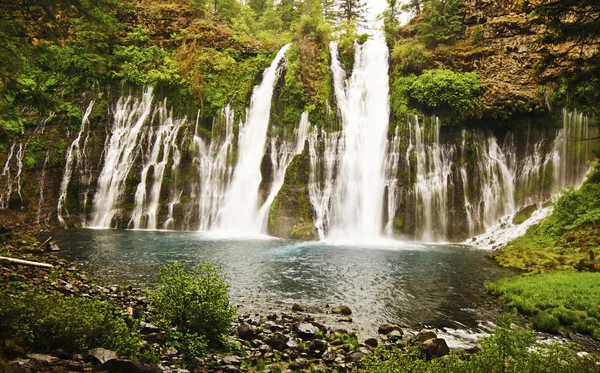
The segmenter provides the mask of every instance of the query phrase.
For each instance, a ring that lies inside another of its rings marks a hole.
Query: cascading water
[[[343,125],[343,132],[341,140],[343,144],[340,162],[336,177],[335,190],[332,195],[331,215],[329,222],[328,238],[361,241],[369,241],[382,235],[383,194],[386,183],[384,171],[389,117],[388,50],[382,38],[366,41],[363,45],[355,45],[355,64],[351,78],[347,79],[338,57],[337,42],[331,42],[330,47],[335,94],[339,112]]]
[[[294,156],[302,153],[310,125],[308,118],[308,112],[303,112],[301,116],[299,127],[295,131],[295,142],[281,141],[280,143],[276,137],[271,139],[271,152],[270,156],[273,167],[273,180],[269,194],[258,212],[258,220],[260,223],[259,232],[267,232],[268,215],[272,204],[274,200],[284,184],[285,174],[288,167],[291,163]]]
[[[157,108],[154,115],[158,115],[158,121],[160,124],[156,131],[150,130],[147,135],[147,142],[154,145],[148,148],[149,152],[146,156],[146,161],[141,172],[141,180],[137,187],[135,195],[135,205],[129,225],[136,229],[147,228],[145,229],[153,230],[157,228],[157,216],[160,197],[165,170],[170,159],[171,152],[177,149],[176,139],[181,126],[185,123],[185,119],[181,119],[177,120],[173,118],[173,113],[167,109],[166,100]],[[151,169],[153,172],[153,176],[151,186],[148,191],[147,185],[148,183],[148,175]]]
[[[10,167],[12,159],[14,155],[14,151],[16,144],[14,141],[11,147],[1,175],[5,180],[5,187],[0,196],[0,207],[4,209],[8,208],[12,192],[12,180],[10,171]]]
[[[389,145],[386,158],[386,170],[387,180],[386,184],[387,192],[387,211],[388,221],[385,227],[385,232],[388,237],[393,237],[393,233],[394,221],[396,217],[396,212],[401,199],[400,193],[401,189],[398,185],[398,177],[399,164],[401,155],[400,150],[400,141],[399,128],[396,127],[394,135]]]
[[[46,180],[46,176],[50,154],[49,149],[46,153],[45,157],[40,176],[39,190],[38,203],[38,210],[36,216],[36,222],[38,226],[41,226],[41,222],[42,210],[44,199],[44,193]],[[46,218],[44,222],[47,225],[48,222]]]
[[[280,64],[285,59],[285,53],[291,45],[287,44],[280,50],[269,68],[265,70],[261,84],[255,87],[252,95],[251,102],[246,121],[243,126],[240,126],[238,144],[238,159],[231,181],[224,198],[223,207],[219,214],[217,225],[211,229],[232,234],[253,236],[264,232],[260,231],[261,224],[258,218],[259,201],[258,196],[259,187],[262,179],[260,169],[261,164],[265,151],[271,106],[271,101],[275,85],[282,71]]]
[[[94,197],[91,227],[102,228],[111,228],[113,218],[121,214],[119,203],[125,190],[125,183],[136,159],[136,148],[140,134],[145,124],[150,118],[152,111],[152,89],[148,88],[140,99],[133,96],[122,97],[117,104],[113,116],[113,125],[110,136],[105,143],[104,154],[104,165],[98,179],[98,187]]]
[[[65,205],[67,195],[67,191],[74,169],[74,168],[81,173],[83,172],[82,167],[85,151],[85,147],[89,134],[89,118],[94,106],[94,101],[91,101],[86,110],[82,118],[80,130],[77,136],[68,149],[66,155],[66,162],[60,187],[57,208],[57,217],[63,228],[67,228],[67,225],[63,217],[63,213],[68,217],[69,213]],[[85,139],[83,148],[81,145],[81,141],[83,134],[87,131],[88,134]]]

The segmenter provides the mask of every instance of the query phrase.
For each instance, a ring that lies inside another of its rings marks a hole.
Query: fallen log
[[[51,268],[54,267],[50,264],[44,263],[25,260],[7,257],[4,257],[0,256],[0,264],[14,264],[18,265],[31,266],[45,268]]]

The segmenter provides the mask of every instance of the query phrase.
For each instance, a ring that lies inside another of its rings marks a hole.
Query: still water
[[[61,256],[85,266],[100,282],[152,286],[160,265],[176,259],[187,265],[194,265],[207,259],[221,266],[230,283],[233,302],[237,304],[251,303],[267,305],[282,304],[287,308],[294,302],[312,305],[347,305],[353,309],[353,322],[368,333],[382,322],[393,322],[414,329],[426,326],[446,329],[476,330],[481,323],[486,321],[480,307],[484,290],[483,282],[508,274],[485,257],[486,251],[463,245],[441,244],[434,245],[393,241],[361,246],[341,243],[308,242],[304,243],[265,237],[256,239],[226,238],[197,233],[108,230],[71,229],[56,232],[55,239],[62,249]]]

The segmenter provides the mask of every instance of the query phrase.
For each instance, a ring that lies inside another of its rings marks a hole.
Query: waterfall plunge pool
[[[461,347],[474,341],[478,334],[487,331],[496,314],[483,298],[484,282],[512,273],[499,267],[491,260],[485,257],[486,251],[463,245],[410,243],[397,241],[390,241],[367,245],[315,242],[300,242],[269,238],[250,239],[217,237],[209,234],[176,232],[70,229],[56,232],[54,237],[62,249],[61,256],[87,269],[102,283],[153,286],[159,266],[175,259],[191,266],[207,259],[221,266],[231,286],[232,303],[247,309],[268,312],[269,308],[291,312],[292,303],[304,303],[310,306],[334,305],[347,305],[353,310],[352,324],[339,323],[338,327],[355,330],[363,337],[375,335],[378,325],[391,321],[412,330],[428,327],[438,328],[451,347]]]

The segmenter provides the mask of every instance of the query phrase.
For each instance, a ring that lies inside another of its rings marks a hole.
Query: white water
[[[46,180],[46,176],[50,154],[50,150],[47,150],[42,168],[40,176],[39,190],[38,203],[38,208],[36,216],[36,222],[38,226],[41,226],[41,220],[42,210],[44,199],[44,193]],[[45,225],[48,225],[48,220],[47,217],[44,221]]]
[[[398,176],[399,164],[401,155],[400,150],[400,143],[401,137],[397,126],[391,142],[389,144],[386,159],[386,169],[385,173],[387,177],[386,185],[387,189],[387,211],[388,221],[385,227],[385,232],[388,237],[393,237],[393,231],[395,216],[398,209],[401,198],[400,194],[401,190],[398,185]]]
[[[136,149],[139,137],[145,124],[150,118],[152,111],[152,89],[148,88],[144,93],[141,99],[131,95],[120,99],[117,104],[113,114],[113,124],[110,135],[105,143],[104,152],[104,165],[98,179],[98,186],[94,197],[92,214],[93,218],[90,226],[96,228],[111,228],[113,219],[122,215],[119,204],[124,193],[126,180],[136,160]]]
[[[82,162],[85,152],[85,146],[89,137],[89,118],[94,106],[94,101],[92,100],[88,106],[82,118],[80,129],[77,136],[67,150],[66,157],[66,162],[60,187],[57,208],[57,217],[62,227],[66,229],[67,225],[63,217],[63,213],[68,217],[69,213],[65,205],[67,195],[67,191],[74,169],[82,173]],[[87,132],[83,148],[81,144],[82,135]],[[77,162],[74,167],[73,162]]]
[[[171,152],[177,149],[176,139],[181,126],[185,123],[185,119],[174,119],[172,111],[168,111],[166,101],[166,99],[155,111],[154,115],[158,117],[159,126],[155,131],[151,128],[148,132],[146,141],[153,146],[148,148],[148,154],[146,154],[146,160],[141,172],[141,180],[137,187],[135,195],[135,206],[130,219],[129,226],[135,229],[147,229],[152,230],[156,229],[158,224],[157,220],[158,208],[165,170],[170,159]],[[152,170],[152,179],[150,189],[147,188],[150,170]]]
[[[23,143],[19,143],[19,148],[16,155],[17,167],[17,172],[15,177],[17,184],[17,193],[19,196],[21,203],[21,208],[23,208],[23,197],[21,191],[21,178],[23,167],[23,161],[25,146],[24,148]]]
[[[199,227],[199,231],[207,231],[218,221],[218,215],[221,210],[227,186],[230,182],[233,170],[231,158],[232,158],[234,134],[233,132],[234,116],[234,112],[229,105],[222,110],[222,120],[213,122],[212,137],[211,143],[207,145],[197,134],[194,136],[193,143],[197,150],[197,156],[194,160],[199,177],[199,201],[198,205],[200,222]]]
[[[12,180],[10,170],[10,166],[12,159],[14,155],[14,150],[17,142],[13,142],[6,160],[1,176],[5,178],[5,186],[0,197],[0,208],[5,209],[9,207],[9,203],[12,192]]]
[[[280,62],[284,61],[285,53],[291,45],[287,44],[280,50],[269,68],[265,70],[261,84],[255,87],[252,95],[250,107],[248,111],[246,122],[240,127],[238,143],[238,159],[231,182],[225,195],[222,209],[219,214],[217,225],[211,229],[237,235],[252,236],[260,234],[261,224],[258,219],[259,199],[259,187],[262,179],[260,167],[264,155],[271,107],[271,102],[274,88],[282,70]]]
[[[269,213],[272,203],[283,186],[287,169],[291,163],[294,156],[303,152],[310,125],[308,112],[303,112],[300,121],[299,125],[295,130],[295,142],[281,141],[276,137],[271,138],[271,148],[270,157],[273,168],[273,179],[270,191],[265,201],[259,210],[257,219],[260,224],[259,229],[260,233],[266,233]]]
[[[330,47],[334,86],[339,112],[343,125],[341,158],[336,177],[335,189],[331,196],[331,213],[328,239],[339,240],[353,240],[357,242],[365,242],[381,237],[382,229],[383,194],[386,182],[384,171],[389,117],[388,50],[383,39],[373,39],[362,45],[355,44],[355,63],[351,77],[347,79],[338,57],[337,42],[331,42]]]

